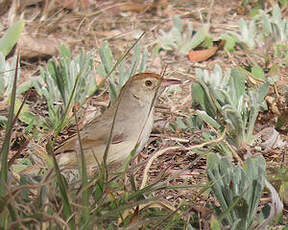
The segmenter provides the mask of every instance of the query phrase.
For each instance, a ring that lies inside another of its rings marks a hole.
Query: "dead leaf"
[[[143,5],[139,3],[127,2],[127,3],[122,5],[118,8],[120,8],[120,11],[134,11],[139,13],[140,12],[143,10]]]
[[[273,114],[280,115],[280,112],[277,106],[276,99],[274,97],[270,96],[266,96],[265,99],[266,103],[267,102],[269,109]]]
[[[271,202],[271,204],[269,204],[270,208],[270,212],[268,217],[259,225],[255,229],[260,230],[258,229],[263,229],[265,226],[269,224],[272,219],[273,219],[282,212],[283,208],[283,204],[281,201],[278,193],[272,185],[267,179],[265,179],[265,183],[266,187],[270,192]]]
[[[204,61],[208,59],[214,55],[218,49],[222,48],[225,42],[223,39],[219,44],[218,46],[209,48],[210,49],[197,50],[193,50],[189,51],[188,57],[189,55],[189,60],[197,62]]]
[[[248,79],[253,85],[258,85],[258,86],[264,83],[264,80],[256,78],[248,71],[246,70],[241,67],[237,67],[237,70],[245,75]]]
[[[58,53],[59,41],[55,38],[39,38],[33,37],[27,34],[22,35],[19,40],[17,45],[17,49],[19,49],[21,58],[24,59],[43,58],[47,58],[52,56],[56,56]]]
[[[65,0],[63,1],[57,1],[59,5],[60,4],[64,9],[73,10],[77,5],[78,1],[72,0]],[[89,3],[89,1],[87,0],[80,0],[80,4],[82,8],[86,9],[88,7]]]
[[[264,147],[265,149],[269,148],[272,149],[279,148],[283,147],[287,145],[287,141],[283,141],[280,135],[275,129],[271,127],[266,127],[268,128],[265,128],[258,133],[256,134],[257,138],[261,138],[262,142],[260,145]]]
[[[74,8],[76,4],[75,5],[75,0],[65,0],[63,1],[58,1],[59,4],[62,5],[63,8],[71,10],[74,9]]]
[[[149,1],[135,0],[131,0],[125,4],[121,5],[120,8],[121,11],[134,11],[140,13],[144,13],[149,11],[151,12],[158,11],[161,9],[165,9],[167,6],[168,5],[168,1],[166,0],[155,0]]]

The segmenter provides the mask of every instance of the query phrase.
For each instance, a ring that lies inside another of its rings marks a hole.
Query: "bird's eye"
[[[150,80],[146,80],[145,82],[145,86],[150,87],[152,86],[152,81]]]

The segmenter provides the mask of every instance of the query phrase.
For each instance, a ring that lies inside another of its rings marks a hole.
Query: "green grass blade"
[[[77,115],[75,112],[75,117],[77,133],[79,145],[79,149],[81,158],[81,168],[82,186],[82,210],[81,221],[85,222],[83,223],[88,223],[89,221],[89,203],[88,184],[88,177],[86,164],[85,157],[81,140],[79,128],[78,123]]]
[[[18,53],[16,65],[17,67],[15,71],[13,86],[11,94],[10,105],[8,119],[5,136],[1,151],[0,152],[1,165],[0,180],[0,196],[2,197],[5,195],[6,191],[7,178],[8,168],[8,157],[11,137],[13,125],[13,119],[15,103],[16,95],[16,86],[18,73],[19,55]],[[1,225],[0,226],[5,226],[6,219],[2,217]]]
[[[25,24],[23,20],[19,20],[19,21],[15,23],[8,29],[4,35],[0,40],[0,52],[2,52],[4,56],[7,56],[17,42],[20,36],[22,30]]]
[[[9,112],[7,125],[4,142],[2,146],[2,148],[0,152],[1,164],[1,174],[0,195],[4,195],[5,193],[5,185],[7,181],[7,165],[8,167],[7,161],[9,150],[11,135],[12,130],[13,126],[13,118],[15,105],[16,95],[16,87],[18,71],[18,68],[16,68],[11,96]],[[18,67],[19,59],[19,55],[17,58],[17,62],[16,66]]]
[[[54,169],[56,173],[57,182],[59,187],[60,193],[61,199],[62,197],[63,207],[63,213],[66,220],[70,219],[69,220],[69,222],[68,222],[70,229],[75,229],[75,221],[73,217],[71,219],[72,214],[73,214],[71,205],[70,204],[68,196],[68,192],[66,184],[63,177],[60,172],[60,169],[57,162],[53,149],[54,145],[53,141],[50,140],[47,144],[46,146],[46,150],[49,155],[52,156],[53,161]]]

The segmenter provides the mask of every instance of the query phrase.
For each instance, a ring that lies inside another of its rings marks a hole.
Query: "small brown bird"
[[[165,87],[170,85],[179,84],[180,80],[168,79],[163,79],[160,75],[152,73],[140,73],[131,77],[123,87],[116,102],[101,115],[85,125],[80,132],[80,136],[87,167],[98,167],[97,161],[102,162],[105,150],[108,143],[113,121],[115,119],[111,137],[111,141],[107,157],[107,164],[122,162],[127,159],[130,153],[138,143],[136,154],[140,152],[147,142],[153,126],[153,114],[155,102]],[[57,157],[59,165],[66,167],[73,168],[77,167],[80,158],[79,153],[79,149],[78,136],[76,135],[67,140],[54,152],[59,154]],[[98,160],[95,160],[95,155]]]

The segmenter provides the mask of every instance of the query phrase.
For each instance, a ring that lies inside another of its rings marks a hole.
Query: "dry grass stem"
[[[160,150],[153,155],[148,161],[143,173],[143,177],[140,189],[143,189],[145,186],[147,182],[148,178],[148,174],[149,170],[152,165],[153,161],[160,156],[169,151],[190,151],[196,149],[201,148],[207,145],[213,144],[214,143],[218,143],[223,141],[225,137],[226,133],[226,127],[225,129],[220,137],[216,139],[200,144],[191,146],[190,147],[174,146],[168,147]]]

